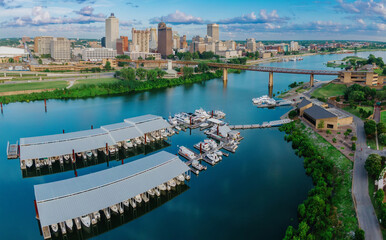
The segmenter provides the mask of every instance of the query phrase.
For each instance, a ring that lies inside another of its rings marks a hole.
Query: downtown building
[[[165,23],[164,22],[160,22],[158,25],[158,52],[161,54],[162,58],[165,58],[170,55],[173,54],[173,38],[172,29],[171,27],[167,27]]]
[[[150,35],[149,48],[154,51],[157,50],[158,44],[158,38],[157,29],[155,28],[150,28]]]
[[[116,43],[118,38],[119,40],[119,20],[114,15],[114,13],[111,13],[111,16],[105,20],[105,36],[106,34],[105,44],[106,48],[111,48],[115,50],[116,50]]]
[[[134,28],[132,28],[132,47],[131,51],[134,52],[141,52],[148,53],[150,48],[149,44],[150,42],[150,30],[146,29],[147,30],[137,30]]]
[[[116,57],[117,55],[117,50],[115,50],[111,48],[84,48],[86,49],[82,49],[82,60],[87,61],[101,61],[104,59],[111,59]]]
[[[52,58],[56,61],[62,61],[71,60],[71,41],[66,38],[60,37],[56,37],[58,38],[53,38],[50,43],[50,50],[51,58]]]
[[[219,25],[215,23],[211,24],[208,24],[207,27],[207,35],[211,37],[213,42],[219,41]]]
[[[34,38],[34,50],[35,54],[39,55],[46,54],[51,54],[51,42],[53,39],[53,37],[49,36],[40,36]]]

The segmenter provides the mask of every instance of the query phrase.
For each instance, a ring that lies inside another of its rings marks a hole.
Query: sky
[[[51,0],[0,0],[0,38],[4,38],[28,36],[50,36],[76,38],[100,38],[104,36],[105,29],[104,21],[112,12],[120,21],[120,35],[131,37],[131,28],[144,29],[157,26],[158,22],[163,21],[181,35],[186,35],[189,40],[195,35],[206,36],[206,23],[218,23],[220,27],[220,40],[244,40],[248,38],[254,38],[258,40],[359,40],[386,41],[386,0],[270,0],[194,0],[190,1],[182,0]]]

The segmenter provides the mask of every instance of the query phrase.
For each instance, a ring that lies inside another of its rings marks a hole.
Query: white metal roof
[[[126,164],[78,177],[34,186],[34,190],[41,224],[41,226],[46,226],[101,210],[115,204],[122,202],[159,185],[189,170],[188,166],[180,160],[177,156],[167,152],[163,151]]]
[[[26,49],[18,48],[14,48],[10,47],[0,46],[0,57],[10,57],[19,56],[23,56],[27,54],[25,50]]]
[[[54,157],[68,154],[72,154],[72,149],[76,152],[82,152],[105,147],[107,142],[109,146],[114,145],[118,142],[142,136],[147,133],[171,127],[162,117],[153,115],[146,115],[127,119],[124,122],[102,126],[96,129],[68,133],[26,138],[20,138],[20,160]]]

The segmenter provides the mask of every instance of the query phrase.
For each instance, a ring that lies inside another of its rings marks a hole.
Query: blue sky
[[[220,39],[244,40],[252,36],[258,40],[283,40],[334,39],[369,40],[386,41],[386,0],[279,0],[275,1],[257,0],[221,0],[196,0],[192,1],[174,0],[120,0],[116,1],[96,0],[0,0],[0,38],[44,35],[86,38],[99,38],[104,36],[104,19],[113,12],[120,21],[120,35],[131,36],[131,28],[143,29],[150,27],[156,27],[159,21],[164,21],[181,35],[186,34],[189,39],[195,35],[205,36],[207,23],[215,22],[220,24]]]

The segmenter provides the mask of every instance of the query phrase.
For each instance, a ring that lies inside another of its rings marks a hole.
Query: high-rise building
[[[114,13],[111,13],[111,16],[105,20],[105,26],[106,44],[106,48],[111,48],[116,49],[116,42],[119,37],[119,20],[114,15]]]
[[[38,55],[47,54],[51,54],[51,42],[53,39],[53,37],[45,36],[41,36],[39,37],[35,37],[34,42],[34,48],[35,54],[40,54]]]
[[[290,51],[298,51],[299,49],[299,47],[298,42],[291,41],[290,46]]]
[[[149,52],[150,33],[150,32],[148,29],[144,30],[137,30],[134,28],[132,28],[132,40],[133,48],[134,52]]]
[[[55,60],[70,60],[71,58],[71,45],[70,41],[66,38],[61,37],[57,37],[52,39],[50,44],[51,46],[51,58],[53,58]]]
[[[117,53],[118,55],[122,55],[129,50],[128,41],[128,37],[126,36],[120,36],[120,39],[117,39],[116,46]]]
[[[158,42],[157,29],[155,28],[151,28],[150,31],[150,37],[149,48],[153,50],[156,50],[158,46]]]
[[[106,37],[102,37],[101,40],[101,45],[102,47],[106,47]]]
[[[173,34],[173,49],[180,49],[180,38],[178,34],[178,32],[174,31]]]
[[[186,40],[186,35],[182,35],[184,36],[180,37],[180,48],[182,49],[186,49],[188,48],[188,44]]]
[[[211,37],[214,42],[219,41],[219,25],[214,23],[212,24],[208,24],[207,27],[207,35]]]
[[[164,58],[173,53],[172,47],[173,47],[172,29],[171,27],[167,27],[165,23],[164,22],[160,22],[158,25],[158,51],[161,55]]]
[[[255,52],[256,50],[256,42],[254,38],[249,38],[248,40],[247,38],[246,48],[248,51]]]

